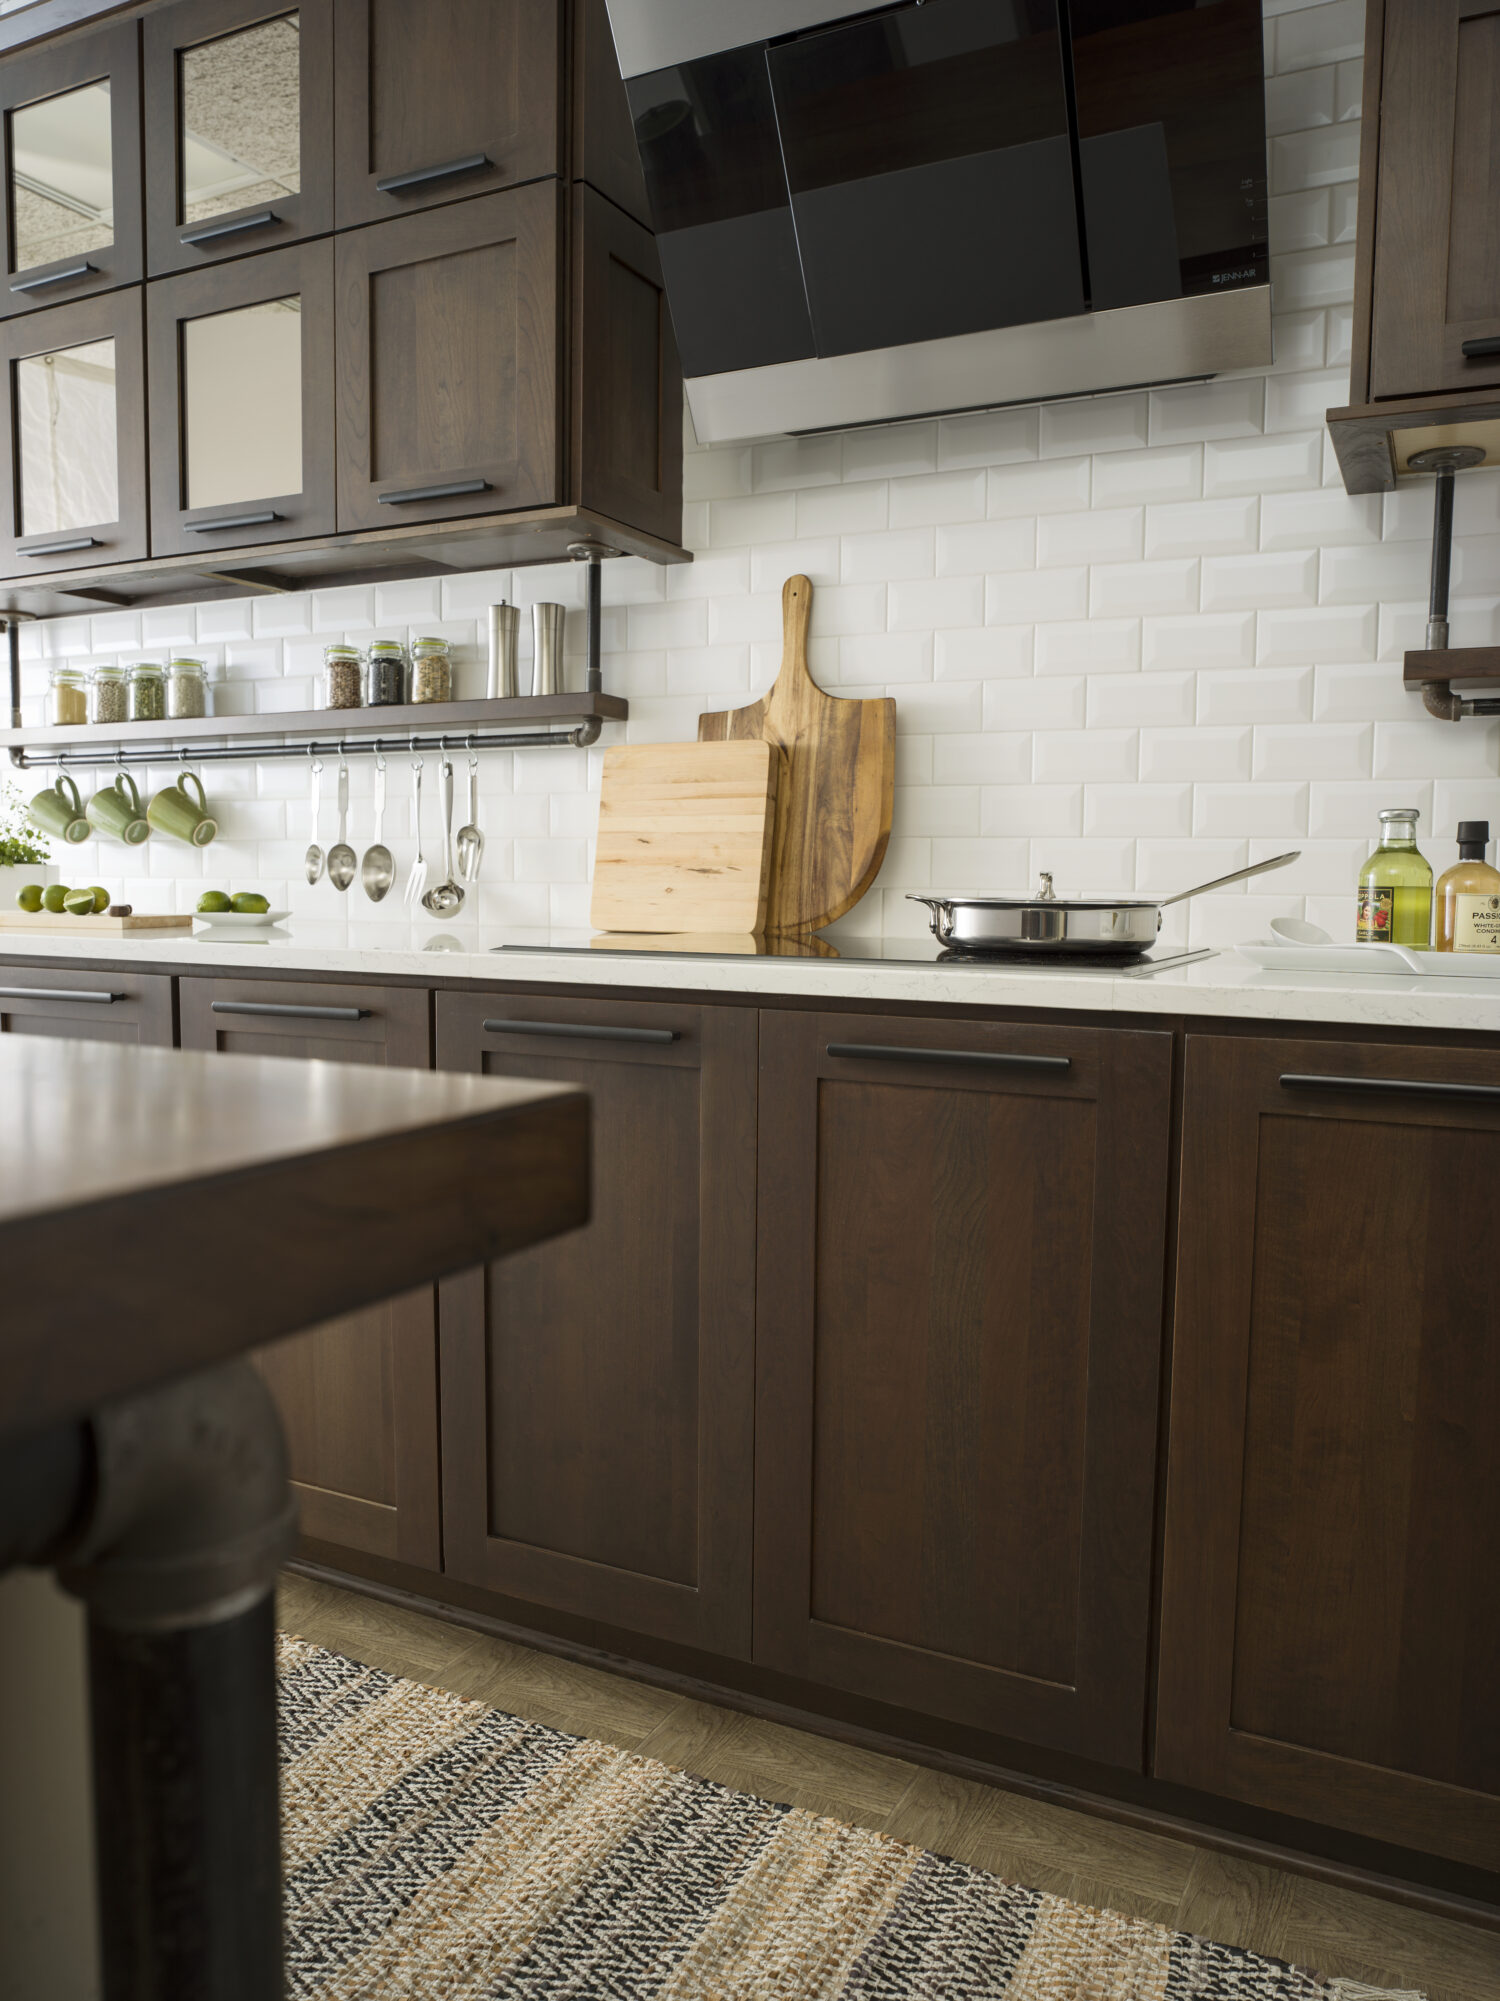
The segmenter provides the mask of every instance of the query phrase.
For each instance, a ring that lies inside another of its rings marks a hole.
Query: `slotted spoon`
[[[417,847],[416,855],[403,891],[404,901],[414,907],[420,902],[426,886],[427,864],[422,848],[421,819],[421,798],[423,761],[420,756],[415,756],[412,765],[414,780],[413,809],[413,826]]]

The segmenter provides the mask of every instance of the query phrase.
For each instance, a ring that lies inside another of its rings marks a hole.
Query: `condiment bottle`
[[[1426,950],[1429,944],[1432,901],[1432,870],[1416,847],[1416,823],[1420,816],[1419,809],[1386,809],[1379,813],[1382,830],[1380,843],[1362,867],[1358,888],[1357,941],[1395,943]]]
[[[1469,821],[1458,824],[1460,860],[1440,877],[1435,890],[1434,923],[1434,949],[1439,951],[1500,953],[1500,872],[1484,861],[1489,835],[1488,821]]]

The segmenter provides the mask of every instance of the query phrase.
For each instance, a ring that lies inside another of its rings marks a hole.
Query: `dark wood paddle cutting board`
[[[742,709],[699,716],[699,742],[760,738],[780,746],[788,759],[778,792],[767,930],[792,933],[825,925],[850,910],[875,880],[889,841],[893,812],[896,704],[892,698],[850,700],[830,696],[815,685],[807,666],[807,638],[812,599],[811,580],[800,575],[789,578],[783,588],[784,654],[777,680],[761,701]]]

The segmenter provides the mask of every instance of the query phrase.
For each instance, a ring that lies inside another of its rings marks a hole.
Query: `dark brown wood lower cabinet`
[[[594,1170],[592,1219],[585,1229],[440,1285],[445,1568],[453,1577],[523,1600],[740,1658],[749,1654],[754,1323],[756,1012],[743,1008],[450,992],[437,995],[438,1067],[576,1083],[591,1094]]]
[[[1372,1044],[1188,1037],[1180,1244],[1171,1417],[1157,1772],[1203,1790],[1488,1868],[1500,1868],[1500,1590],[1500,1298],[1492,1270],[1500,1229],[1500,1053]]]
[[[1140,1770],[1143,1750],[1170,1110],[1171,1036],[1161,1033],[869,1015],[765,1013],[761,1028],[755,1660],[807,1679],[1000,1734]]]
[[[19,965],[0,963],[0,1033],[40,1035],[171,1047],[175,1039],[172,981],[169,976],[134,973],[117,967],[104,971],[41,967],[32,962]]]
[[[342,1316],[260,1351],[255,1359],[275,1394],[286,1431],[304,1536],[323,1543],[435,1570],[441,1563],[434,1288],[429,1285],[354,1314]],[[430,996],[426,990],[188,977],[178,982],[183,1048],[430,1068]]]

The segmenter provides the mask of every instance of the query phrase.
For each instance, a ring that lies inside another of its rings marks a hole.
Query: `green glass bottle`
[[[1380,812],[1381,840],[1360,871],[1358,889],[1357,942],[1389,942],[1427,950],[1430,940],[1433,877],[1431,867],[1416,846],[1416,823],[1420,816],[1419,809],[1387,809]]]

